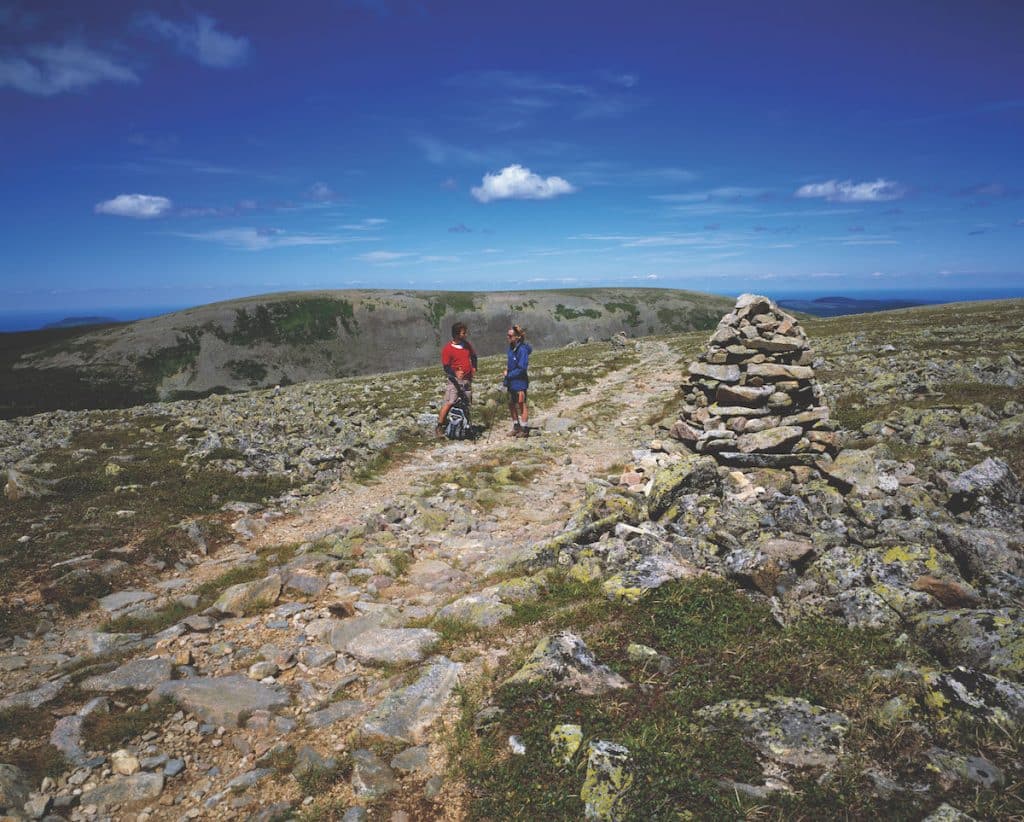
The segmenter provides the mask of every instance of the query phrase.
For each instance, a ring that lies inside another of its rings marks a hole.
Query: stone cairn
[[[811,367],[813,356],[806,335],[796,319],[778,308],[775,302],[761,295],[741,294],[733,310],[722,318],[709,341],[708,349],[690,364],[684,381],[685,399],[679,419],[672,427],[672,435],[697,452],[712,455],[723,464],[751,467],[813,466],[820,461],[828,461],[839,451],[839,439]]]

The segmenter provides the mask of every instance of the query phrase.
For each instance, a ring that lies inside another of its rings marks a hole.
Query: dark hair
[[[525,340],[526,332],[521,326],[517,325],[512,325],[510,330],[514,335],[516,339],[521,341]]]
[[[462,322],[456,322],[451,329],[451,335],[453,340],[458,336],[461,331],[468,331],[466,324]]]

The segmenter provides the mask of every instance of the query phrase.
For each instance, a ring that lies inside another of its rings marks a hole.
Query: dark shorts
[[[509,402],[519,402],[519,396],[521,393],[524,401],[525,401],[528,392],[528,388],[518,389],[509,388],[508,390]]]

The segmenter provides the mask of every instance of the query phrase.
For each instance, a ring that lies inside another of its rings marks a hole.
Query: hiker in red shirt
[[[437,436],[443,436],[445,423],[448,413],[455,401],[449,401],[450,393],[447,389],[448,384],[454,379],[468,385],[470,389],[472,380],[477,368],[477,356],[472,346],[466,338],[468,329],[465,323],[457,322],[451,327],[452,338],[443,348],[441,354],[442,366],[445,372],[446,385],[446,396],[439,413],[437,428]]]

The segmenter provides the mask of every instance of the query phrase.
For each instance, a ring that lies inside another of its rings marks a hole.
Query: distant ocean
[[[0,332],[13,332],[37,330],[53,324],[59,323],[69,318],[101,318],[114,321],[125,322],[151,317],[184,309],[189,306],[171,307],[154,307],[80,308],[35,309],[16,311],[0,309]]]

